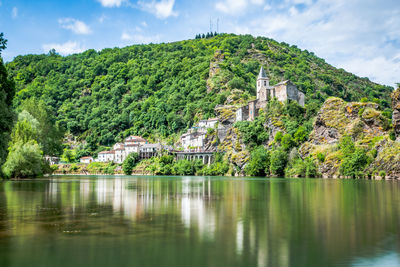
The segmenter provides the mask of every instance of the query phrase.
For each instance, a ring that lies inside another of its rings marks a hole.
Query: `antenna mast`
[[[219,33],[219,18],[217,18],[217,33]]]

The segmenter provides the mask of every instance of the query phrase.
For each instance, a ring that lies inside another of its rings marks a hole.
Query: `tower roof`
[[[263,66],[261,66],[260,71],[258,77],[258,79],[263,78],[267,78],[268,80],[268,78],[264,69]]]

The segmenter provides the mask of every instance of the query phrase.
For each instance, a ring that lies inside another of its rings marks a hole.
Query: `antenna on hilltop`
[[[210,34],[212,31],[212,25],[213,27],[212,22],[212,18],[210,18]]]
[[[217,33],[219,33],[219,18],[217,18]]]

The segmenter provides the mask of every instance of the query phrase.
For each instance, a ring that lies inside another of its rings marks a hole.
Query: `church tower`
[[[269,96],[271,87],[269,85],[269,79],[266,74],[264,69],[262,65],[257,79],[257,99],[260,101],[267,101]]]

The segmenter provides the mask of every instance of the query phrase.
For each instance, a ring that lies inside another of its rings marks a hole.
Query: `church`
[[[258,112],[261,108],[265,108],[269,100],[275,97],[280,101],[284,102],[288,100],[292,100],[297,102],[304,107],[305,101],[305,97],[304,93],[298,90],[297,86],[290,81],[289,80],[283,81],[273,86],[270,87],[269,80],[263,67],[261,67],[257,80],[257,99],[248,102],[248,105],[243,106],[236,110],[236,121],[243,121],[247,120],[252,121],[258,116]]]

